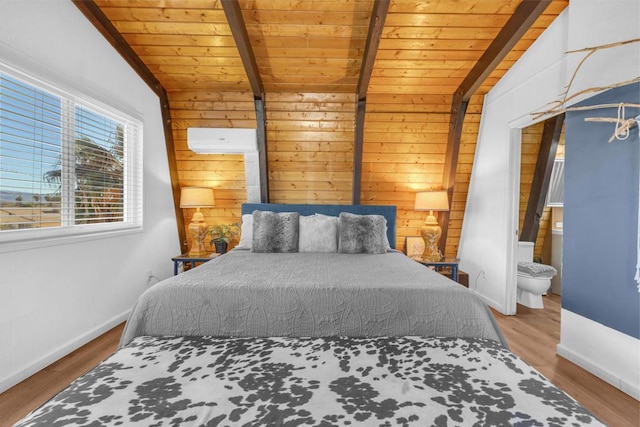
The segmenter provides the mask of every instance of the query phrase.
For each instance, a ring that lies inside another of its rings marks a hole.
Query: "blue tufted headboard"
[[[374,214],[384,216],[387,221],[387,234],[391,248],[395,249],[396,245],[396,206],[368,205],[332,205],[310,204],[282,204],[260,203],[244,203],[242,206],[242,214],[251,214],[254,210],[258,210],[278,212],[297,212],[301,215],[310,215],[317,213],[333,216],[337,216],[342,212],[347,212],[362,215],[370,215]]]

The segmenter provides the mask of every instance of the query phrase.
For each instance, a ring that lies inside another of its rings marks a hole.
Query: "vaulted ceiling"
[[[268,92],[314,92],[318,93],[355,92],[362,66],[372,12],[378,2],[371,0],[237,0],[264,88]],[[453,93],[520,5],[521,0],[440,0],[422,1],[397,0],[390,1],[367,93]],[[250,90],[250,84],[221,0],[95,0],[96,4],[167,91],[190,89],[221,92]],[[480,90],[487,91],[564,8],[568,0],[553,2],[485,82]]]
[[[277,103],[300,102],[293,110],[304,111],[304,103],[320,98],[308,94],[328,94],[313,112],[320,112],[337,103],[351,103],[355,106],[341,125],[342,111],[333,115],[313,116],[310,110],[301,120],[313,120],[315,128],[323,128],[323,119],[337,128],[353,126],[349,131],[354,146],[347,150],[353,158],[352,200],[338,199],[344,202],[359,202],[362,194],[366,202],[392,202],[409,211],[410,199],[395,201],[388,191],[365,185],[367,173],[378,170],[366,162],[389,163],[388,150],[376,155],[375,122],[435,121],[443,125],[425,138],[434,140],[426,152],[432,153],[436,178],[424,180],[422,186],[448,189],[451,201],[461,200],[458,210],[464,209],[466,187],[453,191],[456,178],[468,181],[469,171],[457,162],[461,143],[469,145],[462,154],[473,153],[482,98],[567,5],[569,0],[540,1],[532,0],[189,0],[73,0],[76,5],[112,43],[161,97],[165,111],[168,152],[174,175],[174,192],[187,174],[179,178],[184,129],[175,120],[210,120],[206,126],[229,127],[257,127],[262,138],[260,149],[266,151],[277,137],[278,121],[288,114],[291,121],[291,110],[278,110]],[[261,159],[266,181],[278,179],[278,166],[266,163],[266,156]],[[465,113],[478,114],[478,120],[466,118],[477,125],[468,131],[463,126]],[[416,220],[407,213],[405,235],[410,235]],[[371,139],[371,154],[362,159],[363,140]],[[389,178],[398,193],[407,189],[396,183],[414,178]],[[264,117],[264,105],[276,105],[272,116]],[[414,124],[395,128],[398,133],[410,133]],[[442,220],[446,232],[450,219],[446,213]],[[392,132],[392,125],[385,127],[378,132]],[[402,168],[384,169],[390,175]],[[403,150],[394,145],[393,151],[402,155]],[[291,200],[283,193],[278,202]],[[205,110],[200,102],[211,102]],[[421,150],[412,145],[407,152]],[[398,142],[408,141],[406,134]],[[320,197],[315,202],[328,202]]]

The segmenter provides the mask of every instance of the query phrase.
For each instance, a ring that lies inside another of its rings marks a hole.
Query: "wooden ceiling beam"
[[[160,82],[148,68],[93,0],[72,0],[74,4],[134,70],[159,98],[165,139],[165,143],[173,197],[177,229],[182,252],[186,252],[188,248],[183,212],[179,205],[180,193],[180,188],[171,122],[170,107],[166,91]]]
[[[125,60],[152,90],[160,97],[161,97],[164,90],[162,85],[159,81],[135,52],[128,43],[98,6],[93,0],[72,0],[74,4]]]
[[[443,178],[443,189],[447,191],[450,207],[452,200],[463,124],[467,106],[472,95],[497,66],[506,56],[531,26],[540,16],[551,2],[550,0],[523,0],[510,18],[459,86],[454,94],[451,109],[451,115]],[[440,250],[444,253],[447,238],[450,213],[446,211],[438,214],[438,221],[443,230],[440,242]]]
[[[266,111],[264,87],[242,14],[240,6],[237,0],[222,0],[221,3],[235,42],[237,47],[254,96],[255,109],[256,113],[256,125],[260,175],[260,184],[261,202],[265,203],[269,202],[268,167],[268,159],[266,135]]]
[[[375,0],[373,9],[370,21],[366,43],[357,86],[358,101],[366,98],[368,88],[377,52],[389,7],[390,0]]]
[[[543,212],[547,193],[549,188],[551,175],[564,123],[565,114],[563,113],[545,121],[538,155],[527,206],[524,219],[522,230],[519,241],[535,242],[538,234],[540,222]]]
[[[473,94],[484,81],[489,76],[512,49],[515,45],[529,29],[534,22],[539,18],[547,7],[552,2],[549,0],[523,0],[510,18],[461,84],[456,92],[464,100],[469,100]]]
[[[389,8],[390,0],[375,0],[371,16],[365,48],[357,86],[357,106],[354,142],[353,177],[352,192],[352,204],[360,204],[362,165],[364,130],[366,107],[366,96],[374,64],[384,25]]]
[[[248,34],[240,6],[237,0],[222,0],[221,3],[235,42],[239,52],[248,79],[255,98],[264,99],[264,87]]]

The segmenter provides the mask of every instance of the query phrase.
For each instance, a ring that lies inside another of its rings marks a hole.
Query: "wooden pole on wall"
[[[260,184],[261,202],[265,203],[269,202],[268,167],[268,159],[266,135],[266,107],[265,102],[264,87],[250,41],[239,3],[235,0],[222,0],[221,3],[239,53],[253,93],[256,117],[256,126],[260,176]]]
[[[352,203],[355,205],[360,204],[361,200],[361,187],[362,165],[363,149],[364,127],[366,104],[366,98],[357,102],[355,137],[354,146],[353,169],[352,198]]]
[[[552,170],[564,122],[565,114],[563,113],[545,121],[539,150],[528,202],[523,224],[523,228],[520,237],[520,241],[535,242],[537,238],[541,218],[543,213],[546,197],[549,187]]]
[[[260,183],[260,198],[262,203],[269,203],[269,187],[268,164],[268,152],[266,144],[266,115],[264,99],[264,93],[261,97],[254,100],[256,113],[258,159]]]
[[[352,191],[352,204],[360,204],[361,198],[362,159],[363,155],[364,130],[366,107],[366,97],[369,83],[384,24],[388,10],[390,1],[388,0],[375,0],[370,22],[367,39],[357,87],[357,105],[354,142],[353,174]]]

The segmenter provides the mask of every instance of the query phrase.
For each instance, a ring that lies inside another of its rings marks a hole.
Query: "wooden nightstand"
[[[212,253],[208,255],[201,257],[195,257],[191,256],[187,253],[171,258],[174,263],[174,275],[178,274],[180,262],[185,266],[189,265],[191,269],[192,268],[196,267],[197,263],[203,263],[215,258],[222,254],[216,253]]]
[[[441,273],[444,273],[443,269],[447,269],[450,270],[450,277],[454,282],[459,282],[459,276],[458,271],[459,259],[455,258],[445,258],[439,261],[434,261],[426,260],[419,256],[415,256],[410,258],[416,261]],[[444,274],[448,276],[448,274]]]
[[[461,285],[468,288],[469,286],[469,275],[465,271],[458,269],[458,280],[457,282]],[[438,272],[451,280],[451,275],[451,271],[447,269],[443,269]]]

